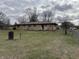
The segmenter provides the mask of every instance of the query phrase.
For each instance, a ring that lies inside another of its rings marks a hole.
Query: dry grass
[[[0,31],[0,59],[79,59],[79,52],[78,54],[79,50],[78,41],[75,40],[72,36],[68,35],[66,36],[62,34],[64,33],[60,32],[54,32],[50,31],[52,32],[44,31],[46,32],[40,31],[36,31],[36,32],[34,31],[14,31],[15,35],[15,40],[11,41],[7,40],[7,35],[8,31]],[[21,38],[20,40],[20,35],[19,33],[21,32]]]

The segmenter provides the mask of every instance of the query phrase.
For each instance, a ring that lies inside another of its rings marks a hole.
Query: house
[[[15,29],[19,29],[30,30],[42,30],[47,31],[45,30],[50,31],[55,31],[57,29],[58,25],[59,24],[48,22],[29,22],[25,24],[16,24],[13,26],[17,28]]]

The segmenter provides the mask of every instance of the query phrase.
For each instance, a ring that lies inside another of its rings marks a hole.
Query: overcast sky
[[[17,17],[23,14],[25,9],[28,7],[36,7],[40,10],[42,10],[46,8],[48,8],[52,10],[53,10],[53,6],[56,10],[57,14],[55,15],[62,15],[63,13],[64,12],[70,16],[74,18],[77,18],[78,20],[79,12],[79,0],[0,0],[0,11],[3,11],[9,18],[10,16],[10,18],[12,21],[13,23],[16,18]],[[40,7],[41,5],[43,8],[43,9]]]

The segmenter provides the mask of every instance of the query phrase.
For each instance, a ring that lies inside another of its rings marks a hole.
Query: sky
[[[78,22],[79,16],[78,18],[79,14],[79,0],[0,0],[0,11],[4,12],[11,20],[11,23],[14,23],[16,20],[16,18],[22,15],[23,15],[24,12],[26,8],[31,7],[36,7],[40,10],[42,11],[45,10],[49,9],[56,12],[56,16],[54,17],[58,17],[58,16],[62,17],[64,14],[65,12],[66,15],[70,15],[68,16],[74,19],[77,19],[73,21],[73,22],[77,24],[79,21]]]

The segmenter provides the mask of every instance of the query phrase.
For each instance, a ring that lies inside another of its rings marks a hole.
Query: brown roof
[[[28,25],[58,25],[56,23],[46,22],[29,22],[25,24],[17,24],[14,26],[18,26],[23,25],[21,26]]]

